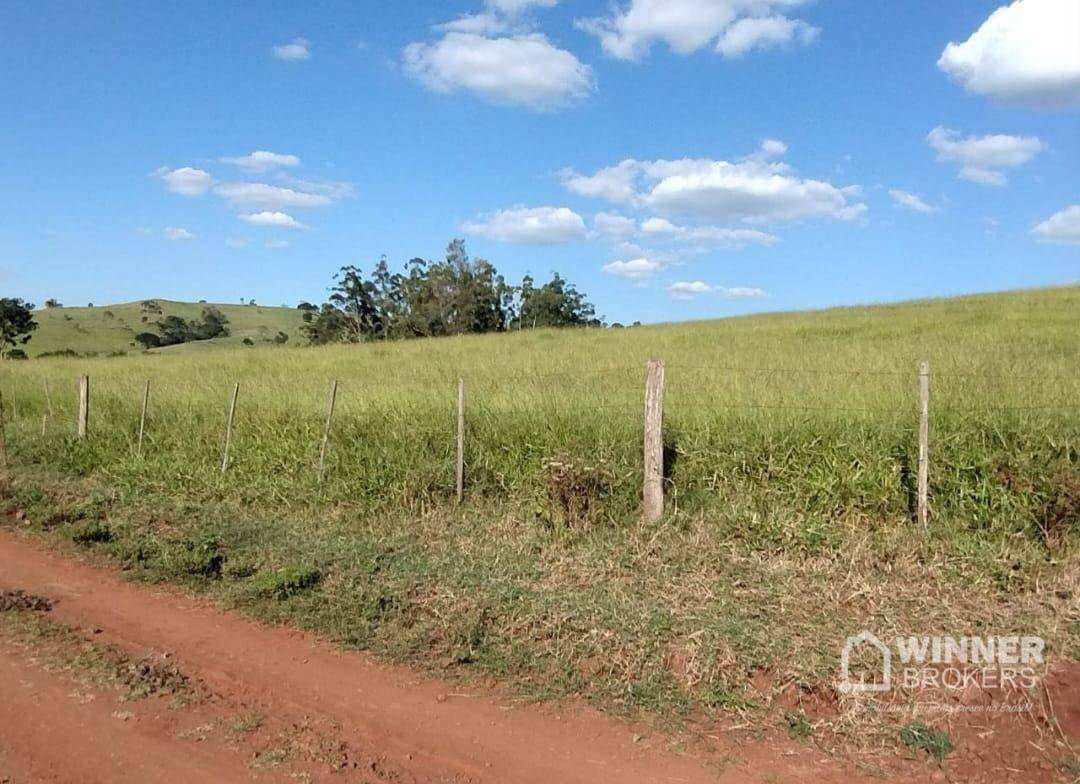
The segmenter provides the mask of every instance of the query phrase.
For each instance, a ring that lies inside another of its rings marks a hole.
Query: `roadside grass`
[[[850,706],[833,688],[843,639],[865,628],[879,634],[1035,634],[1046,638],[1050,657],[1073,657],[1080,646],[1073,610],[1080,585],[1080,333],[1080,286],[1040,291],[621,330],[556,331],[271,352],[225,351],[186,356],[7,363],[0,388],[16,416],[5,424],[15,467],[6,503],[39,529],[82,549],[109,555],[137,579],[173,581],[209,593],[261,619],[313,629],[340,643],[453,678],[495,677],[527,699],[581,695],[603,709],[677,719],[699,716],[760,720],[789,693],[819,695],[822,708],[804,712],[818,743],[898,737],[898,721],[882,717],[873,728],[844,719]],[[655,525],[639,520],[643,362],[654,355],[666,359],[667,515]],[[914,525],[916,361],[929,358],[932,372],[931,527],[925,534]],[[453,500],[454,386],[459,375],[467,382],[467,499],[460,507]],[[552,461],[583,480],[567,484],[586,495],[588,514],[574,521],[552,496]],[[314,468],[329,379],[342,380],[326,472],[321,482]],[[73,440],[73,378],[82,371],[92,374],[91,437]],[[234,380],[242,383],[232,467],[220,472],[220,450],[228,393]],[[134,450],[141,384],[153,378],[148,441],[141,457]],[[41,434],[46,378],[55,406]],[[769,721],[802,733],[780,714]]]

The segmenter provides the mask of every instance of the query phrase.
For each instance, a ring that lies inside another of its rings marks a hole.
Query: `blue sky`
[[[1080,281],[1080,4],[1070,0],[871,3],[833,0],[479,0],[468,2],[27,2],[8,0],[0,10],[0,100],[4,218],[0,223],[0,277],[6,295],[79,304],[161,297],[274,304],[323,299],[333,271],[346,262],[368,268],[384,253],[396,266],[415,256],[438,257],[451,237],[464,236],[472,253],[492,260],[513,281],[558,271],[579,285],[610,320],[660,321]]]

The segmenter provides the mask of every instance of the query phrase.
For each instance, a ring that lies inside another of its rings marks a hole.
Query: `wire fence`
[[[697,424],[713,433],[713,424],[742,415],[764,422],[797,420],[810,429],[827,419],[851,419],[898,428],[918,442],[921,519],[925,519],[928,466],[932,458],[933,423],[944,418],[986,426],[1008,416],[1042,416],[1042,435],[1072,444],[1080,430],[1080,376],[941,371],[928,373],[927,388],[921,391],[919,372],[878,369],[758,367],[678,362],[660,365],[666,378],[652,407],[659,419],[650,423],[648,395],[643,396],[644,369],[637,364],[460,375],[437,367],[426,373],[394,374],[391,381],[404,393],[396,401],[376,377],[357,385],[326,379],[334,388],[326,409],[318,411],[327,394],[314,379],[261,378],[212,388],[198,379],[185,379],[186,393],[170,390],[168,402],[155,412],[155,396],[162,391],[160,381],[116,384],[113,378],[91,388],[90,376],[80,376],[76,395],[43,377],[39,395],[23,387],[0,389],[0,421],[29,438],[40,422],[40,438],[63,436],[77,443],[95,439],[107,427],[131,430],[130,446],[137,457],[157,444],[157,431],[169,428],[168,419],[184,420],[188,432],[173,435],[173,443],[206,439],[207,434],[194,432],[214,425],[220,415],[220,471],[227,472],[246,457],[241,447],[233,444],[233,432],[256,427],[244,414],[248,389],[268,380],[276,384],[275,394],[256,403],[261,416],[279,423],[304,423],[291,437],[303,436],[316,442],[298,450],[301,455],[316,449],[319,480],[335,467],[326,463],[339,438],[361,434],[364,421],[393,416],[417,443],[431,444],[449,435],[445,459],[451,459],[459,499],[467,486],[477,433],[494,434],[507,419],[534,417],[545,423],[568,417],[586,423],[613,413],[626,434],[658,432],[640,464],[665,470],[664,455],[648,454],[665,448],[666,427],[676,426],[683,436]],[[1044,397],[1032,403],[1014,403],[986,384],[1002,384]],[[455,403],[455,388],[460,381],[466,393]],[[0,429],[0,443],[6,460],[6,436]],[[853,395],[851,384],[868,379]],[[109,412],[96,422],[98,409]]]

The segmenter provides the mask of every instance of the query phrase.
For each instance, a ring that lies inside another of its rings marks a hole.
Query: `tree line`
[[[401,272],[392,272],[384,256],[367,277],[354,265],[343,266],[335,276],[329,299],[318,308],[306,302],[299,306],[304,312],[303,332],[311,344],[355,342],[491,332],[540,327],[600,326],[604,323],[586,297],[556,272],[548,282],[539,285],[528,274],[519,286],[510,285],[489,260],[469,258],[463,239],[450,242],[443,260],[411,259]]]
[[[328,300],[319,307],[306,302],[299,303],[303,321],[302,331],[310,344],[347,343],[553,327],[604,326],[592,303],[575,286],[555,272],[548,282],[539,284],[527,274],[520,285],[510,285],[489,260],[470,258],[463,240],[452,240],[442,260],[411,259],[400,272],[392,272],[385,257],[379,260],[368,277],[355,265],[343,266],[334,277]],[[212,304],[204,307],[199,318],[188,319],[164,314],[157,300],[141,301],[141,322],[157,328],[137,333],[133,340],[145,349],[228,336],[228,317]],[[26,358],[22,349],[38,326],[33,317],[33,304],[17,298],[0,298],[0,358]],[[47,309],[63,307],[55,298],[46,302]],[[288,335],[280,332],[273,342],[286,343]]]

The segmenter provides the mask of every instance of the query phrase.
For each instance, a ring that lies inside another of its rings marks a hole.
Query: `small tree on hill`
[[[33,331],[39,326],[33,318],[33,304],[18,298],[0,298],[0,359],[7,358],[14,349],[29,342]]]

